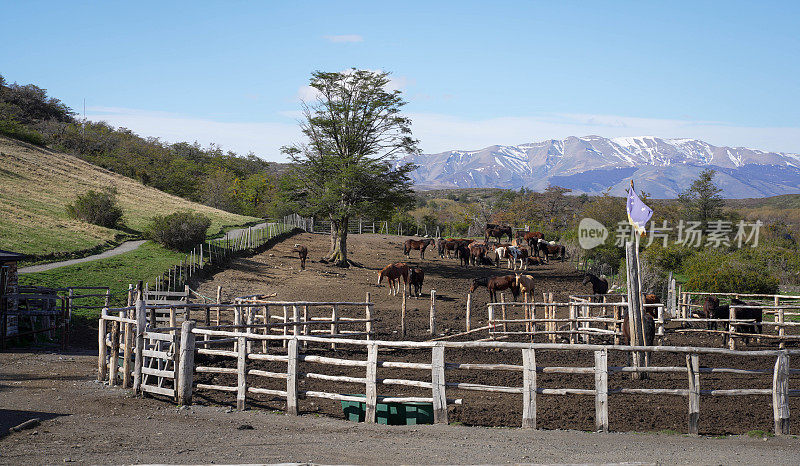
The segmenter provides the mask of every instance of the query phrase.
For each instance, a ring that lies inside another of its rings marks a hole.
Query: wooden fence
[[[743,339],[756,337],[764,340],[778,342],[779,348],[785,348],[786,343],[800,341],[800,335],[795,329],[800,328],[800,322],[796,321],[800,313],[800,296],[788,295],[698,292],[693,292],[678,290],[677,316],[672,321],[681,323],[691,328],[676,329],[676,332],[714,334],[724,336],[725,344],[731,349],[735,349],[737,343]],[[702,311],[706,296],[715,296],[722,300],[734,298],[751,302],[755,305],[729,305],[729,317],[724,319],[715,319],[699,316],[697,311]],[[738,311],[744,309],[762,309],[762,321],[738,318]],[[763,329],[768,329],[774,332],[768,333],[763,331],[757,335],[741,331],[740,327],[758,325]],[[709,323],[722,324],[726,329],[712,329],[707,327]]]
[[[116,369],[118,358],[106,358],[108,346],[115,352],[113,337],[107,340],[109,323],[122,325],[127,342],[136,341],[135,345],[125,344],[123,366],[128,366],[134,352],[133,373],[123,372],[123,380],[133,378],[133,387],[138,391],[174,396],[181,405],[190,403],[194,392],[210,390],[236,394],[237,407],[244,410],[251,396],[267,396],[285,400],[288,414],[298,414],[298,399],[309,398],[366,402],[367,422],[374,422],[378,402],[432,402],[435,423],[448,423],[447,405],[469,403],[469,399],[447,398],[449,390],[467,394],[473,391],[522,395],[522,427],[537,428],[537,396],[584,395],[594,397],[596,429],[609,430],[609,395],[650,395],[659,403],[668,395],[686,397],[688,407],[688,433],[698,433],[701,396],[742,396],[771,395],[775,434],[789,434],[788,396],[800,396],[800,390],[789,390],[789,377],[800,372],[789,367],[789,356],[800,354],[800,350],[737,351],[728,349],[661,346],[611,346],[579,344],[485,342],[425,342],[361,340],[303,335],[274,335],[256,332],[260,325],[240,326],[229,329],[196,327],[196,322],[188,320],[179,328],[153,329],[147,327],[147,311],[142,300],[133,308],[105,309],[100,321],[99,377],[113,384],[116,370],[104,374],[104,366]],[[686,388],[609,388],[608,379],[614,373],[686,373]],[[685,356],[686,366],[608,366],[608,353],[614,351],[676,354]],[[758,388],[700,389],[701,374],[714,374],[715,378],[731,374],[759,376],[772,375],[772,386]],[[488,372],[507,371],[522,373],[522,386],[504,386],[460,382],[446,376],[452,370]],[[593,352],[595,364],[583,367],[537,366],[537,353],[541,351]],[[544,387],[537,383],[537,373],[584,375],[593,379],[595,388]],[[320,380],[351,384],[363,389],[365,397],[311,390],[298,390],[300,380]],[[731,360],[738,358],[768,358],[764,368],[756,369],[700,366],[702,355],[716,355]],[[510,361],[522,355],[522,364],[492,364],[463,360],[469,353],[462,350],[475,348],[508,352]],[[194,383],[194,375],[205,373],[235,375],[235,385]],[[429,396],[401,396],[381,395],[378,388],[386,386],[412,387],[429,392]],[[366,354],[364,359],[320,355],[320,349],[333,344],[359,349],[346,354]],[[327,374],[302,370],[307,362],[322,367],[348,368],[352,371],[364,371],[360,376]],[[394,361],[386,357],[399,350],[428,353],[428,362],[410,362]],[[378,369],[385,371],[396,369],[424,374],[417,378],[387,378],[378,376]],[[231,362],[222,367],[196,365],[194,355],[207,355]],[[204,341],[232,341],[234,350],[202,348]],[[285,365],[285,370],[262,370],[252,365],[260,361]],[[281,388],[264,388],[254,381],[266,379],[279,382]],[[118,313],[126,314],[136,310],[136,318],[118,317]],[[448,362],[448,355],[458,355],[459,362]],[[312,352],[303,352],[305,345],[316,346]],[[268,347],[267,353],[258,349]]]

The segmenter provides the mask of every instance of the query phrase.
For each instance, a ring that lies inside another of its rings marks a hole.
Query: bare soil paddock
[[[317,399],[301,400],[299,417],[282,415],[283,403],[257,398],[244,413],[229,409],[235,400],[214,392],[198,391],[193,406],[181,409],[168,400],[132,397],[129,390],[115,389],[96,382],[96,349],[67,354],[15,352],[0,353],[0,464],[106,463],[212,463],[301,462],[366,464],[389,463],[589,463],[606,462],[800,464],[800,444],[795,436],[761,439],[745,435],[692,437],[672,432],[686,432],[686,398],[610,395],[610,434],[583,432],[594,428],[592,396],[538,396],[539,430],[474,426],[519,426],[521,419],[521,396],[447,390],[449,398],[464,398],[464,405],[450,407],[451,425],[415,426],[364,425],[343,420],[339,404]],[[369,291],[375,304],[379,339],[398,339],[400,297],[387,297],[387,286],[376,286],[377,269],[403,258],[399,238],[368,235],[350,237],[353,260],[364,266],[341,270],[316,262],[328,247],[326,236],[303,234],[289,239],[258,256],[236,261],[232,267],[200,285],[200,292],[212,297],[221,284],[225,299],[256,293],[277,294],[275,299],[361,300]],[[425,298],[409,301],[409,338],[426,340],[430,286],[437,290],[442,332],[463,331],[465,295],[472,277],[502,272],[489,267],[465,269],[431,254],[421,263],[426,272]],[[773,429],[769,397],[703,397],[701,401],[701,434],[720,434]],[[531,272],[539,278],[539,291],[555,291],[557,299],[588,291],[567,264],[552,263]],[[519,373],[448,371],[448,380],[521,387]],[[446,361],[520,363],[518,352],[447,350]],[[772,377],[749,378],[701,374],[701,388],[770,387]],[[620,374],[610,376],[610,387],[686,387],[685,375],[658,374],[652,380],[634,382]],[[591,354],[537,351],[537,365],[591,365]],[[591,388],[593,377],[539,374],[540,386]],[[431,361],[428,351],[381,352],[381,359],[403,361]],[[734,364],[703,355],[700,366],[769,367],[770,361],[750,360]],[[316,380],[299,388],[352,393],[353,386]],[[309,246],[311,260],[306,271],[299,271],[299,260],[289,251],[297,241]],[[474,323],[485,319],[486,290],[481,290],[474,295]],[[2,436],[12,426],[37,416],[43,423],[33,429]],[[683,357],[657,354],[654,364],[684,365]],[[337,356],[363,360],[362,350],[343,347]],[[667,344],[686,344],[700,340],[668,336]],[[609,352],[609,365],[624,365],[621,354]],[[426,374],[398,371],[391,376],[421,378]],[[793,419],[800,411],[796,398],[791,400]],[[407,388],[391,394],[424,394]],[[323,370],[305,362],[303,371]],[[211,364],[230,365],[232,361],[210,360]],[[326,367],[326,373],[350,374],[345,367],[337,373]],[[231,383],[221,376],[218,383]]]
[[[748,436],[692,437],[678,434],[590,433],[578,431],[483,428],[455,425],[395,426],[360,424],[328,417],[308,414],[296,417],[259,409],[238,412],[219,405],[197,405],[184,409],[157,399],[132,397],[129,390],[114,389],[95,382],[96,355],[84,352],[70,354],[11,352],[0,353],[0,428],[4,434],[9,427],[38,416],[43,422],[33,429],[0,436],[0,464],[60,464],[72,462],[91,464],[173,463],[189,464],[230,463],[404,464],[572,463],[632,462],[679,464],[800,464],[800,445],[796,437],[752,438]]]
[[[404,260],[401,238],[381,235],[349,236],[350,258],[361,266],[339,269],[317,262],[328,249],[328,236],[302,233],[286,240],[260,255],[242,260],[200,285],[199,292],[213,297],[217,286],[222,286],[224,299],[253,294],[275,294],[274,300],[343,301],[362,300],[368,291],[376,305],[374,310],[376,338],[386,340],[399,339],[401,297],[388,295],[388,285],[377,286],[377,272],[388,263]],[[460,267],[455,259],[442,259],[429,249],[423,262],[414,250],[408,263],[424,268],[425,273],[424,298],[408,300],[408,339],[428,340],[430,288],[437,289],[437,323],[442,334],[464,331],[466,294],[473,278],[509,272],[503,267]],[[687,399],[679,396],[613,395],[609,397],[609,429],[616,431],[686,431]],[[753,397],[707,396],[701,400],[700,432],[710,434],[740,434],[756,429],[771,431],[773,426],[771,395]],[[448,398],[464,398],[464,405],[450,407],[450,420],[475,426],[520,426],[522,416],[521,395],[478,392],[448,389]],[[581,395],[541,396],[537,400],[538,428],[594,430],[594,397]],[[565,302],[570,294],[587,294],[591,287],[581,285],[582,276],[571,264],[552,261],[547,265],[531,268],[530,273],[537,278],[537,293],[553,291],[557,302]],[[771,388],[772,374],[760,375],[702,374],[701,389]],[[520,372],[450,370],[447,381],[518,387],[523,386]],[[650,380],[633,382],[627,374],[617,373],[609,376],[609,388],[687,388],[686,374],[652,374]],[[458,350],[447,349],[446,362],[467,362],[521,364],[521,353],[517,351]],[[537,366],[593,366],[592,352],[537,351]],[[772,369],[774,358],[738,358],[704,355],[700,357],[701,367],[729,367],[745,369]],[[538,374],[536,383],[545,388],[595,388],[592,375]],[[317,399],[300,401],[300,411],[343,418],[339,402]],[[300,390],[352,393],[363,388],[349,384],[301,379]],[[711,337],[670,334],[663,339],[663,345],[719,346],[722,341]],[[381,359],[410,362],[430,362],[430,351],[404,350],[381,353]],[[473,294],[473,327],[481,326],[486,320],[487,292],[484,288]],[[304,364],[304,371],[363,377],[358,369]],[[686,366],[684,355],[659,353],[653,355],[652,365]],[[379,377],[405,378],[424,380],[426,374],[419,371],[379,369]],[[305,271],[299,271],[299,261],[290,250],[296,242],[308,246],[310,260]],[[234,375],[197,374],[200,382],[236,386]],[[380,395],[430,396],[427,390],[399,387],[396,392],[384,386],[379,388]],[[236,405],[233,394],[204,391],[198,393],[209,402]],[[363,348],[339,348],[336,355],[344,358],[366,360]],[[268,398],[256,399],[255,407],[283,410],[286,403]],[[627,355],[610,350],[608,366],[627,366]],[[235,367],[234,360],[222,358],[201,358],[201,364]],[[283,373],[286,364],[253,363],[253,367]],[[259,379],[254,386],[282,389],[280,380]],[[800,412],[800,400],[791,397],[790,407],[793,413]],[[312,353],[327,354],[331,351],[310,349]]]

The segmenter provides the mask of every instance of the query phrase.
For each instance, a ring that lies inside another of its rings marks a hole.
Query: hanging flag
[[[646,224],[652,216],[653,210],[643,203],[634,190],[633,182],[631,179],[631,186],[628,192],[627,209],[628,220],[635,230],[641,235],[646,235]]]

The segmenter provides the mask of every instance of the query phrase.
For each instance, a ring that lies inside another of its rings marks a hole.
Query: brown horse
[[[644,344],[647,346],[653,346],[655,334],[655,324],[656,312],[654,308],[644,308],[643,318],[644,320]],[[630,344],[630,328],[629,313],[626,312],[623,320],[622,327],[623,336],[622,340],[625,345]],[[645,304],[656,304],[658,300],[655,294],[647,294],[645,297]]]
[[[466,246],[474,242],[474,240],[468,239],[459,238],[457,239],[449,238],[437,243],[438,250],[440,257],[444,258],[444,256],[446,253],[448,258],[451,258],[453,253],[455,252],[459,246]]]
[[[556,244],[552,244],[542,239],[538,239],[538,250],[543,252],[545,259],[552,255],[564,262],[566,254],[566,249],[564,245]]]
[[[402,277],[404,284],[404,291],[406,286],[408,283],[409,269],[407,264],[400,262],[388,265],[379,272],[378,285],[380,285],[385,276],[388,280],[390,288],[389,293],[391,295],[396,295],[400,288],[400,278]]]
[[[582,281],[582,285],[587,285],[585,284],[591,283],[593,289],[592,294],[597,295],[603,295],[607,293],[609,287],[608,282],[605,276],[597,276],[587,271]]]
[[[301,262],[301,270],[305,270],[305,265],[308,253],[308,248],[299,244],[295,244],[293,250],[292,248],[292,252],[297,252]]]
[[[473,243],[469,245],[470,261],[471,265],[481,265],[484,263],[484,259],[487,253],[488,249],[485,244]]]
[[[413,285],[414,291],[413,296],[417,297],[421,296],[421,292],[423,284],[424,278],[424,271],[419,268],[412,268],[410,272],[408,287],[409,289],[409,296],[413,295],[412,294],[411,289]]]
[[[520,289],[516,284],[514,275],[504,275],[506,276],[484,277],[474,279],[469,292],[472,293],[479,287],[486,287],[489,293],[490,302],[497,302],[497,292],[504,290],[509,289],[512,295],[514,301],[516,301],[520,293]]]
[[[544,239],[543,233],[539,232],[525,232],[521,237],[529,246],[533,250],[535,244],[537,239]]]
[[[433,245],[436,242],[430,238],[419,240],[409,239],[405,241],[404,246],[404,253],[408,259],[411,250],[420,250],[420,258],[424,261],[424,255],[425,249],[429,246]]]
[[[508,226],[502,226],[488,227],[489,223],[485,229],[485,242],[489,243],[489,238],[492,237],[497,238],[498,244],[503,237],[507,236],[510,243],[513,236],[513,231],[512,227]]]
[[[466,267],[469,263],[470,257],[470,251],[467,245],[459,245],[455,250],[455,255],[459,260],[459,264]]]

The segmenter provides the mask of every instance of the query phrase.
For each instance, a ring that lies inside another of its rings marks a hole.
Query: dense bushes
[[[109,228],[117,228],[124,213],[117,203],[116,196],[116,191],[112,189],[108,189],[101,192],[91,190],[84,194],[78,196],[75,202],[66,206],[67,213],[69,217],[97,225]]]
[[[145,236],[149,239],[159,243],[170,249],[182,251],[187,251],[205,240],[207,231],[211,223],[210,219],[203,214],[188,212],[178,212],[164,216],[157,216],[151,219],[150,223],[145,230]]]
[[[779,285],[779,279],[768,270],[747,257],[748,253],[747,249],[739,250],[732,252],[710,248],[699,252],[687,259],[684,265],[684,272],[687,279],[686,288],[690,290],[699,290],[709,292],[740,293],[761,293],[770,294],[777,293]]]
[[[21,125],[15,120],[11,118],[0,119],[0,135],[2,135],[29,143],[40,146],[44,146],[46,142],[45,137],[37,131],[31,130]]]

